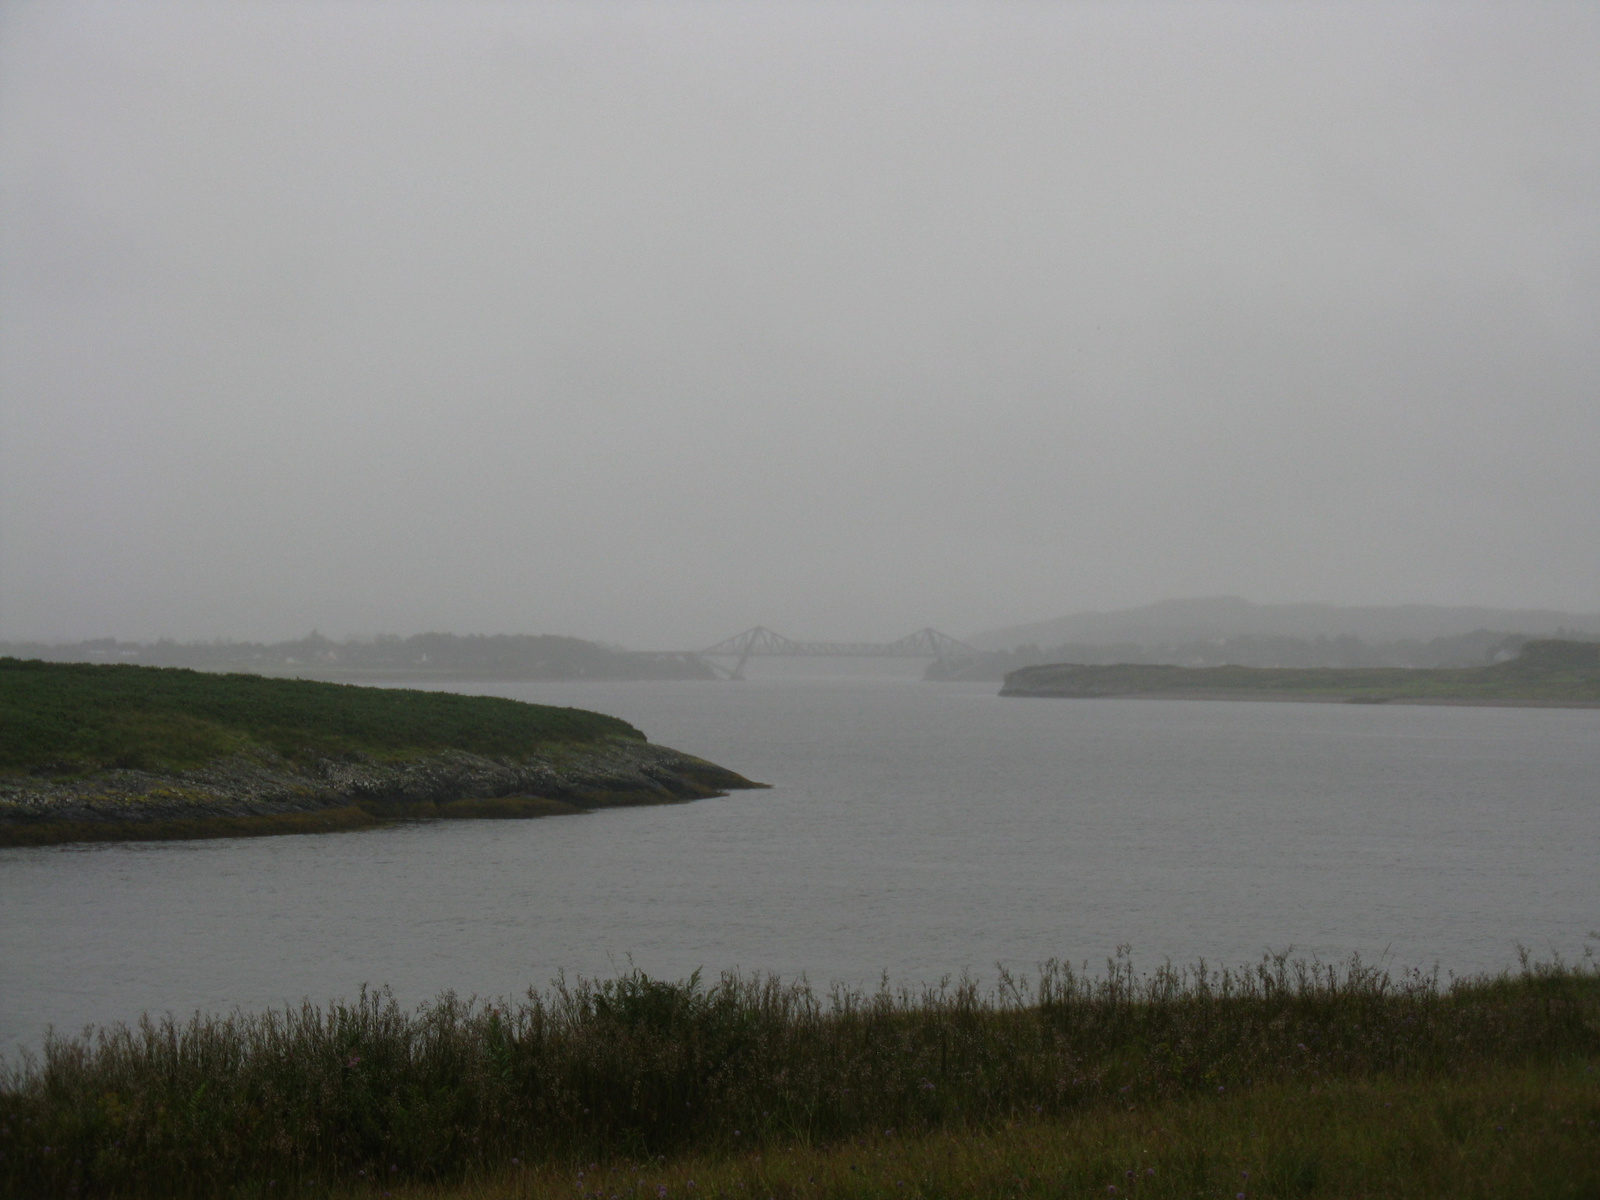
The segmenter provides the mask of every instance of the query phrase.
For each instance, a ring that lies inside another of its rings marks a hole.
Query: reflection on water
[[[1268,948],[1474,971],[1511,964],[1517,942],[1575,953],[1600,920],[1600,711],[1141,701],[1000,700],[992,684],[924,685],[910,665],[800,663],[759,663],[750,682],[450,685],[619,714],[652,736],[776,786],[694,804],[522,822],[442,823],[351,834],[0,852],[0,1046],[36,1043],[47,1023],[63,1030],[170,1008],[181,1013],[349,995],[362,983],[389,984],[409,1003],[445,989],[501,995],[544,984],[557,973],[609,974],[630,964],[667,976],[732,968],[807,974],[815,982],[921,981],[1001,963],[1023,970],[1050,956],[1097,960],[1129,942],[1137,959],[1249,961]]]

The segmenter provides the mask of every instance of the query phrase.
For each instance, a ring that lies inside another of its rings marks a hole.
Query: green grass
[[[1590,1066],[1600,1059],[1600,976],[1591,965],[1526,965],[1521,974],[1441,986],[1436,977],[1274,960],[1243,972],[1168,969],[1138,977],[1123,958],[1095,978],[1052,964],[1031,987],[1005,977],[992,995],[966,982],[918,993],[825,993],[758,977],[667,983],[636,974],[489,1005],[447,997],[412,1013],[380,993],[324,1008],[152,1022],[47,1042],[41,1059],[14,1071],[0,1088],[0,1194],[171,1196],[370,1194],[404,1185],[416,1195],[618,1194],[687,1196],[688,1171],[713,1195],[837,1195],[926,1194],[1105,1194],[1135,1166],[1160,1165],[1140,1195],[1180,1195],[1396,1195],[1393,1180],[1417,1169],[1458,1180],[1498,1162],[1504,1145],[1537,1126],[1550,1153],[1578,1138],[1593,1178],[1594,1137],[1568,1122],[1600,1114]],[[603,1184],[573,1176],[591,1162],[611,1173]],[[650,1164],[650,1191],[626,1188]],[[1240,1170],[1258,1172],[1256,1186],[1234,1185]],[[769,1174],[783,1156],[806,1165]]]
[[[162,770],[197,767],[217,757],[263,748],[291,758],[359,753],[388,758],[453,748],[493,756],[522,756],[556,744],[642,735],[625,721],[582,710],[535,705],[506,699],[138,666],[50,663],[0,657],[0,771],[90,772],[118,766]]]
[[[1593,1058],[1515,1066],[1495,1066],[1438,1076],[1274,1082],[1228,1093],[1102,1106],[1055,1117],[1027,1117],[993,1128],[914,1133],[875,1131],[832,1146],[792,1142],[746,1153],[509,1166],[452,1185],[382,1185],[348,1189],[346,1196],[391,1192],[402,1200],[605,1200],[661,1200],[733,1200],[816,1198],[1105,1198],[1111,1200],[1384,1198],[1590,1200],[1600,1194],[1600,1102]]]
[[[1007,674],[1002,694],[1089,697],[1128,695],[1227,695],[1341,700],[1359,703],[1410,702],[1515,702],[1582,705],[1600,704],[1600,644],[1553,640],[1528,642],[1517,659],[1477,668],[1272,668],[1225,666],[1197,668],[1146,664],[1087,665],[1057,664],[1024,668]]]

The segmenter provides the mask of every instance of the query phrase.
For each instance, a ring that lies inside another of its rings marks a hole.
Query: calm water
[[[1098,960],[1128,942],[1137,961],[1251,961],[1268,948],[1475,972],[1513,963],[1516,943],[1579,954],[1600,913],[1600,711],[1137,701],[1000,700],[991,685],[934,685],[807,664],[762,663],[758,677],[741,684],[522,684],[459,688],[615,712],[661,742],[700,754],[776,786],[711,801],[524,822],[443,823],[338,835],[0,852],[0,1047],[36,1044],[48,1024],[63,1030],[160,1011],[222,1010],[351,995],[362,983],[389,984],[409,1003],[448,989],[500,996],[547,983],[556,973],[609,974],[630,964],[673,978],[699,967],[806,973],[815,982],[922,981],[1000,963],[1027,970],[1047,956]]]

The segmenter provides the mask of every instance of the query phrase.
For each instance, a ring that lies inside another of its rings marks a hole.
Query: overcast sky
[[[700,646],[759,622],[796,637],[891,639],[928,623],[953,632],[1180,596],[1236,593],[1257,600],[1600,607],[1600,4],[638,4],[338,3],[86,4],[49,0],[0,7],[0,637],[257,638],[429,631],[566,633],[654,649]]]

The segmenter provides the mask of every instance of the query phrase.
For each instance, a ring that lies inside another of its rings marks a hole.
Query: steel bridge
[[[883,657],[949,659],[975,656],[978,652],[967,644],[931,628],[924,628],[891,643],[844,643],[793,640],[764,627],[757,626],[696,653],[703,659],[719,656],[736,658],[738,662],[731,669],[715,663],[707,663],[715,669],[726,672],[729,679],[744,679],[743,670],[749,658],[758,656],[785,657],[819,656],[836,657]]]

